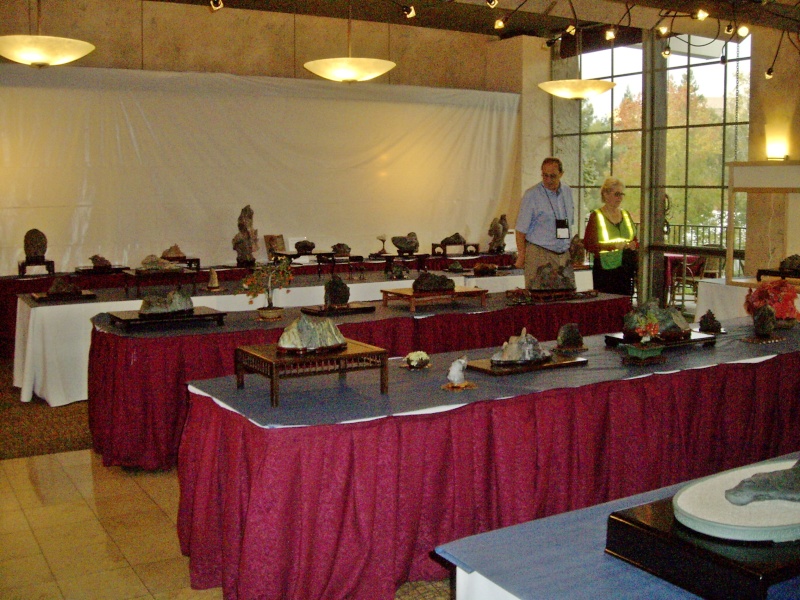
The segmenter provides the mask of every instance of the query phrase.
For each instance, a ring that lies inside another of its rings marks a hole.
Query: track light
[[[408,5],[410,6],[403,6],[402,9],[403,14],[409,19],[414,18],[416,15],[415,9],[413,5]]]
[[[765,73],[765,78],[768,80],[773,78],[774,74],[774,66],[777,60],[782,44],[784,38],[786,34],[785,29],[781,34],[777,48],[772,62],[770,66]]]
[[[605,32],[605,40],[608,41],[612,41],[616,39],[616,28],[614,27],[609,27]]]
[[[670,56],[671,54],[671,50],[669,45],[667,45],[661,53],[664,58],[666,58]]]
[[[702,8],[692,13],[692,18],[696,20],[703,21],[709,16],[709,13],[704,10]]]
[[[210,7],[212,11],[216,11],[219,10],[224,7],[223,1],[221,0],[210,0]]]
[[[494,24],[494,29],[498,30],[504,28],[511,17],[525,5],[529,0],[522,0],[512,11],[508,13],[503,17],[496,20]]]
[[[488,7],[492,9],[496,7],[498,3],[498,0],[486,0],[486,3]]]

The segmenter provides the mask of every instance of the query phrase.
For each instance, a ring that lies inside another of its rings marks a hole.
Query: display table
[[[336,373],[342,381],[348,372],[372,369],[378,369],[380,373],[380,390],[382,394],[388,393],[388,355],[385,349],[345,338],[345,347],[334,351],[293,352],[281,351],[278,344],[253,345],[236,348],[234,357],[237,385],[239,389],[244,388],[244,377],[246,373],[256,373],[264,376],[270,380],[270,404],[274,407],[279,406],[280,379],[304,377]]]
[[[14,386],[21,388],[21,401],[28,402],[34,393],[53,407],[88,399],[87,377],[92,326],[90,319],[95,315],[108,312],[138,310],[143,302],[138,299],[125,299],[123,294],[101,289],[94,301],[37,304],[29,295],[20,296],[18,300],[14,358]],[[321,305],[324,300],[324,287],[315,277],[304,276],[296,279],[297,285],[287,289],[275,290],[275,306],[294,307]],[[234,295],[229,292],[215,295],[192,296],[193,306],[203,306],[225,312],[251,311],[263,300],[263,296],[251,304],[245,294]],[[381,299],[380,288],[408,287],[408,281],[386,281],[376,273],[371,280],[350,284],[351,301],[374,301]],[[463,284],[463,276],[454,279],[458,285]]]
[[[690,599],[696,596],[657,577],[604,553],[608,516],[613,512],[671,497],[687,483],[683,483],[580,510],[533,521],[451,542],[436,549],[437,554],[456,566],[456,599],[461,600],[515,600],[525,598],[592,598],[598,600],[667,600]],[[768,596],[769,600],[796,599],[800,588],[800,577],[770,587]]]
[[[405,393],[391,381],[389,404],[404,397],[427,415],[393,411],[391,417],[305,427],[261,427],[229,406],[224,398],[203,393],[203,383],[194,383],[179,455],[180,502],[178,528],[182,551],[189,557],[192,587],[199,589],[222,586],[225,597],[250,598],[347,597],[357,599],[391,599],[402,581],[445,579],[449,570],[432,555],[435,547],[460,538],[655,489],[800,449],[800,352],[796,352],[800,331],[788,331],[786,343],[763,346],[741,342],[746,324],[723,323],[730,332],[712,348],[683,347],[673,350],[659,375],[649,367],[625,368],[617,351],[605,350],[603,336],[586,340],[590,353],[587,367],[503,377],[503,392],[492,399],[470,401],[472,391],[448,395],[450,405],[434,406],[426,398],[438,397],[445,371],[427,368]],[[305,397],[300,389],[286,395],[280,410],[288,411]],[[498,377],[474,374],[477,394]],[[601,375],[612,378],[580,385],[581,378]],[[715,364],[722,355],[749,361]],[[432,356],[433,365],[447,365],[449,356]],[[368,393],[361,387],[347,391],[353,397]],[[574,573],[561,571],[568,587]],[[536,548],[546,558],[548,547]]]
[[[103,464],[150,469],[166,469],[175,465],[180,437],[187,410],[186,383],[190,381],[234,375],[234,349],[242,345],[276,343],[285,327],[300,315],[300,309],[286,309],[283,320],[269,324],[256,322],[253,313],[230,313],[223,328],[166,331],[140,335],[125,332],[111,325],[106,315],[95,316],[88,362],[89,423],[95,451],[103,455]],[[456,310],[437,307],[425,316],[412,317],[407,309],[377,306],[375,313],[332,317],[345,337],[387,349],[389,356],[402,356],[414,350],[423,350],[429,353],[499,346],[511,335],[518,335],[523,327],[542,340],[554,340],[561,323],[576,322],[586,335],[619,329],[623,316],[631,306],[627,297],[601,295],[594,300],[508,307],[501,296],[489,296],[487,309],[464,308]]]

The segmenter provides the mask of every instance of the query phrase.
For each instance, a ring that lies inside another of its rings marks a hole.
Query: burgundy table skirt
[[[193,381],[234,374],[234,349],[242,345],[276,343],[282,332],[281,328],[270,329],[260,328],[234,332],[176,336],[132,337],[105,332],[94,328],[91,335],[88,384],[89,404],[89,423],[94,450],[102,455],[104,466],[124,466],[152,470],[169,469],[177,464],[178,447],[188,407],[186,382]],[[405,354],[411,351],[413,322],[409,319],[399,318],[370,322],[346,323],[339,327],[344,336],[386,348]]]
[[[222,587],[227,600],[339,598],[390,599],[403,581],[443,579],[449,571],[434,555],[434,547],[462,537],[643,492],[800,449],[800,353],[794,352],[753,364],[731,364],[524,395],[505,400],[477,402],[450,411],[427,415],[382,418],[361,423],[263,430],[205,396],[192,394],[179,457],[180,503],[178,529],[183,553],[189,556],[192,588]]]
[[[89,424],[95,451],[102,455],[104,465],[132,467],[150,470],[169,469],[177,463],[178,446],[187,410],[187,382],[234,374],[234,349],[241,345],[277,342],[282,330],[258,328],[244,331],[198,335],[168,335],[153,337],[134,337],[93,328],[91,339],[88,376]],[[619,330],[623,315],[631,308],[628,297],[606,296],[592,301],[509,307],[489,312],[432,315],[424,318],[403,317],[343,323],[338,326],[344,336],[388,349],[390,356],[401,356],[418,349],[431,353],[487,347],[501,344],[525,326],[542,341],[555,339],[559,323],[580,322],[584,336]]]

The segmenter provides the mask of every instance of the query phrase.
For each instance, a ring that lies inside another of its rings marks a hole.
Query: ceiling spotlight
[[[664,58],[666,58],[670,56],[671,54],[671,50],[669,45],[667,45],[661,53]]]
[[[725,34],[728,35],[729,35],[733,34],[734,30],[734,25],[731,23],[730,23],[726,26],[725,30]]]
[[[560,40],[562,38],[559,36],[551,39],[548,39],[545,43],[546,47],[550,48],[550,47],[554,46],[556,42]]]
[[[737,29],[737,33],[739,37],[744,38],[750,33],[749,29],[746,25],[742,25]]]
[[[498,0],[486,0],[486,3],[488,7],[493,9],[494,8],[497,6],[498,2]]]
[[[402,7],[402,11],[406,17],[406,18],[410,19],[415,17],[416,15],[415,9],[413,5],[409,5],[411,6],[404,6]]]
[[[704,21],[709,15],[710,14],[703,9],[698,9],[697,11],[692,14],[692,18],[700,21]]]
[[[575,35],[577,30],[576,29],[575,25],[571,24],[566,28],[565,32],[569,34],[574,36]]]
[[[669,27],[664,25],[662,25],[657,28],[658,33],[662,36],[664,36],[668,35],[669,31]]]
[[[495,21],[494,25],[494,29],[499,30],[499,29],[503,29],[505,26],[505,18],[499,18]]]
[[[212,11],[216,11],[219,10],[224,7],[223,1],[221,0],[210,0],[210,7]]]
[[[771,67],[767,69],[765,73],[765,77],[767,80],[772,79],[774,75],[774,71],[773,67]]]
[[[612,41],[617,38],[616,37],[616,28],[614,27],[609,27],[605,32],[605,40],[608,41]]]

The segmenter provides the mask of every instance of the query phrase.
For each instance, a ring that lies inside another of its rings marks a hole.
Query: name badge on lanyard
[[[556,219],[556,235],[557,239],[569,239],[570,237],[569,227],[567,219]]]

